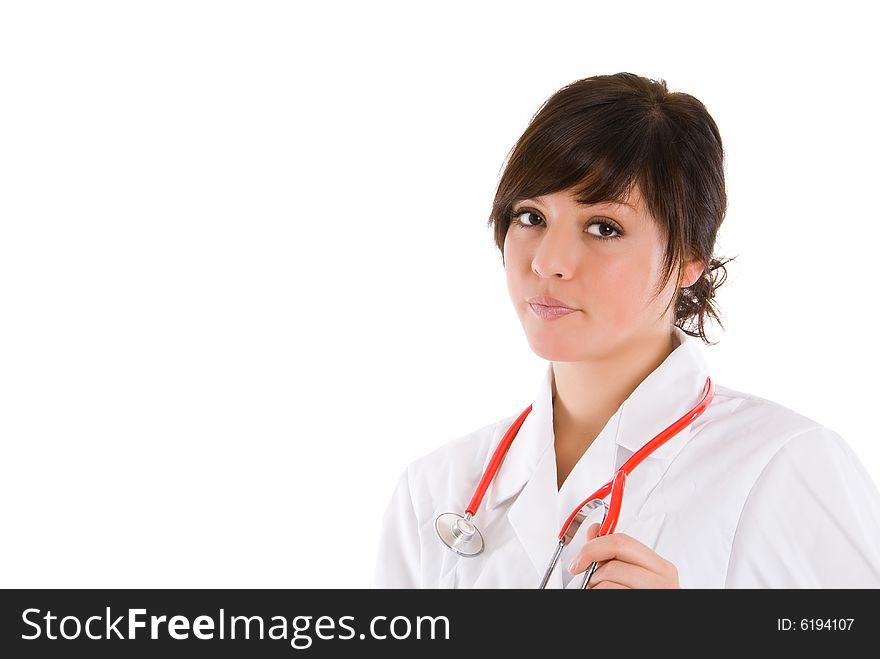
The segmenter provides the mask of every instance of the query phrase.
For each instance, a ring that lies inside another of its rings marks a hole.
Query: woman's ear
[[[691,286],[699,280],[703,273],[704,269],[702,261],[698,258],[693,258],[687,261],[686,261],[682,268],[679,283],[679,288],[686,288]]]

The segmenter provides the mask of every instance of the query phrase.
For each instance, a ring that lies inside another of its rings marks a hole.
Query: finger
[[[586,540],[589,541],[598,536],[598,532],[601,526],[599,523],[594,523],[589,525],[586,531]]]
[[[652,589],[664,587],[666,582],[663,576],[649,571],[639,566],[612,559],[599,567],[594,573],[590,580],[590,585],[606,582],[614,582],[629,588]]]
[[[591,584],[587,587],[590,589],[629,589],[629,587],[612,581],[604,581],[594,585]]]
[[[632,564],[641,566],[650,571],[660,573],[670,570],[671,563],[634,538],[624,533],[613,533],[605,536],[595,537],[588,541],[579,551],[575,560],[577,568],[582,569],[594,562],[600,562],[616,559]]]
[[[590,566],[591,563],[584,563],[579,561],[580,553],[580,549],[568,567],[571,574],[576,574]],[[586,538],[587,542],[596,537],[601,526],[599,523],[593,523],[586,528]]]

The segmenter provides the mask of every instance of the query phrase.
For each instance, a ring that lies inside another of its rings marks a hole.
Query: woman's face
[[[504,261],[509,292],[533,352],[550,361],[582,361],[612,357],[617,350],[623,352],[635,341],[671,334],[674,306],[661,318],[664,309],[677,288],[677,281],[672,277],[660,296],[651,299],[659,283],[665,248],[665,237],[645,208],[639,191],[636,186],[626,205],[610,203],[581,206],[565,191],[515,202],[513,208],[514,215],[504,242]],[[554,297],[576,311],[554,319],[543,318],[527,300],[541,295]]]

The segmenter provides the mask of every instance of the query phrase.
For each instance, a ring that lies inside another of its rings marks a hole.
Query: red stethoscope
[[[558,536],[559,543],[538,588],[545,588],[564,548],[573,539],[582,523],[593,510],[600,507],[604,508],[603,519],[597,537],[613,533],[619,517],[626,477],[651,453],[701,415],[710,404],[714,395],[714,384],[708,376],[700,400],[697,405],[645,444],[620,467],[612,479],[577,506],[566,520]],[[497,447],[465,511],[465,516],[450,512],[439,515],[435,521],[435,530],[445,545],[461,556],[472,557],[479,555],[484,549],[483,537],[472,520],[487,489],[524,421],[533,408],[530,404],[511,425]],[[598,565],[595,561],[585,573],[581,588],[585,589]],[[610,505],[603,500],[610,494]]]

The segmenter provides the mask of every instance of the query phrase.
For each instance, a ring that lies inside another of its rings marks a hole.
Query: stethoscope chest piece
[[[438,515],[435,521],[435,528],[438,535],[445,545],[461,556],[472,557],[479,555],[484,550],[484,542],[481,534],[473,522],[470,514],[464,516],[451,512]]]

